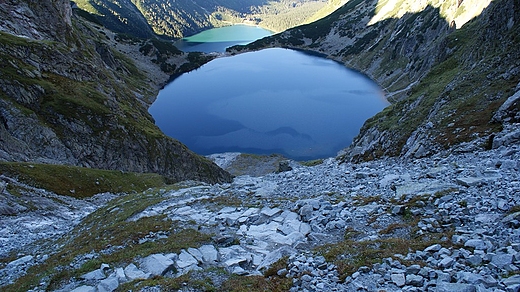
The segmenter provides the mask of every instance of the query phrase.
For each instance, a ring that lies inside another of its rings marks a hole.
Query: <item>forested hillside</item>
[[[258,25],[273,31],[281,31],[322,17],[333,11],[346,1],[342,0],[277,0],[273,1],[261,0],[242,1],[232,0],[220,0],[200,1],[180,0],[176,1],[162,0],[152,0],[148,1],[140,0],[74,0],[78,7],[91,14],[90,18],[117,32],[130,34],[140,37],[149,37],[154,34],[169,38],[179,38],[193,34],[209,28],[239,23]]]

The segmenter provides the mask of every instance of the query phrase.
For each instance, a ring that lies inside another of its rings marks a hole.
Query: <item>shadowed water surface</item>
[[[197,70],[184,74],[165,87],[149,110],[158,125],[166,134],[183,142],[192,150],[203,155],[221,152],[242,152],[262,154],[279,153],[291,158],[303,160],[335,156],[337,152],[350,144],[365,120],[383,109],[388,103],[377,85],[363,75],[348,69],[334,61],[292,50],[274,48],[213,60]]]

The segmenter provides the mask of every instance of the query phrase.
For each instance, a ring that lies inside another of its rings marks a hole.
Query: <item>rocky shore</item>
[[[234,275],[271,275],[292,281],[291,291],[520,291],[520,145],[514,143],[487,151],[473,149],[476,144],[468,144],[464,151],[437,154],[427,158],[408,160],[389,158],[356,164],[341,163],[332,158],[309,168],[291,160],[283,172],[256,177],[245,175],[236,177],[232,183],[215,185],[188,182],[180,189],[159,191],[162,199],[130,217],[127,221],[138,221],[144,218],[163,216],[182,225],[212,236],[211,243],[184,249],[177,253],[155,253],[123,265],[107,263],[79,277],[71,279],[58,291],[113,291],[123,283],[155,277],[178,277],[186,274],[206,273],[214,284],[223,276],[206,272],[213,268],[221,268]],[[48,256],[43,250],[27,249],[16,259],[1,267],[2,285],[11,282],[24,273],[26,267],[44,262]],[[21,212],[17,217],[2,217],[2,254],[26,243],[26,239],[10,229],[28,213]],[[151,232],[139,240],[139,244],[158,241],[171,234],[167,231]],[[49,226],[68,231],[76,220],[68,220],[68,224],[48,215]],[[216,163],[229,166],[230,156],[223,154],[214,157]],[[82,212],[87,213],[102,204],[85,203]],[[47,284],[42,283],[32,291],[46,290]],[[160,291],[160,287],[148,288],[142,291]],[[91,259],[100,256],[95,253],[84,256]],[[182,291],[198,291],[188,286]]]

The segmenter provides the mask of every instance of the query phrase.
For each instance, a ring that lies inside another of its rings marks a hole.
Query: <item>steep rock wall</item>
[[[115,169],[127,171],[160,173],[173,181],[192,179],[213,182],[229,181],[231,176],[208,160],[193,153],[178,141],[167,137],[156,127],[147,111],[148,102],[157,94],[157,85],[128,58],[113,50],[101,28],[97,28],[70,14],[70,3],[66,1],[45,2],[23,1],[1,3],[9,11],[23,11],[24,23],[11,26],[5,24],[16,23],[12,13],[4,14],[2,29],[0,33],[0,59],[4,65],[0,70],[0,159],[12,161],[33,161],[37,162],[76,165],[104,169]]]

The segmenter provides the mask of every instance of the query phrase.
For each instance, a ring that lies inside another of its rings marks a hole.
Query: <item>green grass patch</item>
[[[292,285],[292,279],[272,276],[273,277],[255,276],[242,276],[232,275],[229,279],[222,284],[220,291],[239,292],[274,292],[289,291]]]
[[[322,159],[318,159],[314,160],[306,161],[301,161],[299,162],[301,165],[310,167],[319,165],[323,163],[325,161]]]
[[[20,181],[29,185],[51,191],[57,194],[81,198],[89,197],[96,194],[106,192],[116,193],[135,192],[140,192],[149,188],[165,186],[165,179],[161,176],[157,174],[145,173],[135,173],[85,168],[73,166],[44,164],[23,163],[11,162],[0,162],[0,173],[16,178]]]

